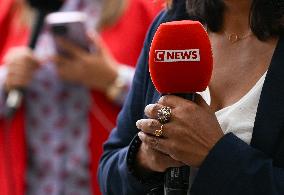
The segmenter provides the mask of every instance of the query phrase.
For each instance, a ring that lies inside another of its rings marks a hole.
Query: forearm
[[[132,67],[125,65],[120,65],[118,68],[117,72],[117,76],[115,80],[109,85],[106,91],[106,94],[109,99],[115,103],[121,106],[124,102],[129,91],[131,87],[133,78],[135,71],[136,70]]]
[[[98,175],[101,189],[104,195],[118,194],[125,195],[131,194],[144,195],[148,189],[132,175],[127,165],[127,156],[130,144],[139,131],[136,126],[136,121],[144,117],[144,109],[147,104],[146,98],[149,94],[148,87],[149,78],[148,61],[149,44],[160,21],[158,18],[149,32],[139,59],[135,74],[129,95],[128,95],[122,110],[118,116],[117,127],[113,130],[104,147],[104,153],[101,159]],[[164,16],[163,12],[160,17]]]
[[[113,129],[104,147],[104,153],[101,159],[99,170],[99,176],[100,186],[103,193],[108,195],[115,194],[139,194],[140,191],[143,192],[143,187],[131,174],[128,169],[127,164],[127,155],[130,143],[139,130],[136,127],[136,121],[143,117],[144,100],[144,96],[146,96],[142,93],[146,90],[143,82],[145,74],[143,74],[144,67],[142,67],[136,71],[136,78],[126,102],[121,112],[118,117],[117,128]]]
[[[110,151],[105,153],[101,160],[100,165],[99,180],[104,182],[100,182],[100,186],[103,194],[108,195],[116,195],[119,191],[121,195],[135,194],[140,195],[145,195],[146,193],[144,186],[131,172],[128,167],[127,162],[127,156],[129,147],[125,147],[118,150]]]

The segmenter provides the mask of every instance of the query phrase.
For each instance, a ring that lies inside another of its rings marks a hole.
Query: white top
[[[262,89],[266,75],[266,71],[265,73],[250,90],[247,94],[246,94],[238,101],[232,105],[224,108],[216,112],[215,113],[221,127],[225,135],[226,134],[231,132],[248,144],[250,144],[256,113]],[[205,91],[200,93],[200,94],[204,99],[209,106],[211,102],[210,92],[208,87]]]
[[[257,82],[250,91],[246,94],[238,101],[230,106],[224,108],[216,112],[215,113],[219,123],[225,135],[226,134],[231,132],[233,133],[242,140],[248,144],[250,144],[252,136],[253,129],[258,105],[262,89],[267,71]],[[204,92],[198,93],[201,95],[209,106],[211,102],[210,92],[208,87]],[[190,181],[190,188],[198,171],[198,168],[191,168]]]

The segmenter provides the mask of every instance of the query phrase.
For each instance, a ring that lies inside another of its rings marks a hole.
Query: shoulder
[[[153,37],[154,37],[154,35],[157,29],[161,23],[165,22],[166,18],[167,18],[168,12],[167,10],[164,10],[160,12],[157,16],[152,23],[152,24],[149,29],[146,37],[144,47],[145,47],[149,48]]]

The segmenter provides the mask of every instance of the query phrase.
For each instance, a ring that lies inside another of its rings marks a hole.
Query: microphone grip
[[[166,172],[165,177],[164,194],[167,195],[187,195],[187,194],[189,187],[189,183],[190,167],[188,166],[182,166],[184,167],[174,168],[168,168]]]
[[[9,90],[6,101],[6,111],[5,115],[7,118],[11,118],[20,106],[21,106],[22,100],[24,96],[24,89],[14,89],[10,91]],[[36,43],[42,28],[44,24],[44,20],[47,13],[48,12],[42,11],[44,10],[39,10],[38,13],[38,17],[37,15],[36,20],[32,30],[31,37],[29,41],[29,48],[34,49],[35,49]]]
[[[195,93],[178,93],[176,94],[171,94],[185,99],[186,99],[194,102],[195,100]]]
[[[32,30],[29,42],[29,48],[34,49],[35,49],[35,48],[37,41],[38,38],[42,28],[44,24],[44,20],[46,15],[47,15],[47,12],[43,10],[38,10],[37,16]]]
[[[187,195],[189,187],[189,181],[190,171],[190,167],[188,166],[184,166],[182,167],[168,168],[166,171],[165,175],[164,188],[164,195]],[[193,101],[195,100],[195,93],[180,93],[176,94],[171,94],[173,95],[181,97],[188,100]]]

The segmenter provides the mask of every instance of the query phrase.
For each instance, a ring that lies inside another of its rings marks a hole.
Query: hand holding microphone
[[[184,167],[178,169],[172,167],[180,167],[186,165],[196,167],[200,166],[211,149],[215,144],[223,135],[223,134],[215,115],[203,99],[198,94],[194,102],[172,95],[166,95],[159,100],[157,104],[148,105],[145,109],[145,114],[151,119],[143,119],[138,121],[138,128],[142,130],[139,134],[139,136],[145,146],[149,150],[153,150],[164,155],[170,157],[172,162],[179,162],[179,166],[169,166],[165,168],[169,168],[166,174],[168,179],[165,182],[165,194],[187,194],[187,188],[185,188],[189,179],[188,170]],[[165,106],[171,107],[172,113],[170,122],[163,125],[163,130],[162,137],[156,138],[154,132],[159,129],[161,124],[152,121],[157,117],[157,112]],[[152,170],[155,171],[162,171],[160,170]]]
[[[164,96],[159,100],[157,104],[148,105],[145,110],[145,114],[151,119],[144,119],[138,122],[141,130],[139,136],[143,143],[149,147],[169,156],[173,159],[190,166],[198,167],[207,155],[209,151],[217,141],[223,134],[214,113],[210,109],[208,105],[198,95],[194,103],[192,102],[195,92],[199,92],[205,90],[211,78],[213,60],[210,42],[207,34],[204,28],[199,22],[189,21],[181,21],[177,22],[171,22],[162,24],[158,29],[152,42],[149,59],[149,67],[152,80],[157,90]],[[189,173],[187,166],[180,168],[169,168],[166,174],[165,185],[165,194],[187,194]],[[170,109],[170,121],[164,124],[148,125],[156,123],[150,121],[158,119],[158,112],[167,107]],[[157,137],[157,128],[162,135]]]
[[[26,88],[29,84],[31,81],[34,71],[39,67],[39,63],[34,56],[32,52],[29,48],[23,47],[19,47],[21,48],[15,48],[10,50],[7,55],[6,55],[4,60],[6,65],[8,68],[7,78],[4,84],[5,90],[9,91],[13,89],[19,89]]]
[[[44,19],[47,14],[51,12],[53,12],[57,10],[62,6],[63,2],[62,0],[55,0],[51,1],[47,0],[29,0],[28,3],[38,11],[37,16],[32,31],[29,43],[29,47],[30,49],[34,49],[41,30],[44,23]],[[6,102],[6,107],[7,109],[5,115],[7,118],[11,118],[19,107],[21,106],[22,101],[24,94],[24,88],[30,80],[31,79],[24,75],[24,73],[18,73],[21,74],[20,80],[16,81],[17,79],[12,80],[14,81],[8,81],[8,89],[10,90],[7,97]],[[22,51],[24,52],[20,52],[21,58],[26,62],[28,62],[32,54],[31,55],[29,51]],[[28,65],[24,65],[23,66],[23,62],[19,62],[19,64],[22,64],[20,68],[16,68],[17,70],[21,69],[25,69]],[[10,89],[9,87],[14,87],[14,85],[19,87],[21,88],[14,88]],[[33,73],[33,69],[29,70],[25,70]],[[34,59],[30,61],[37,61]],[[15,65],[14,61],[12,64]],[[18,75],[14,75],[14,77],[16,76]],[[15,84],[10,84],[13,83]]]
[[[150,119],[143,119],[139,121],[139,126],[142,131],[139,138],[142,138],[142,142],[154,149],[164,154],[168,155],[175,160],[194,167],[199,167],[210,150],[221,137],[223,134],[214,113],[202,98],[201,96],[197,95],[195,102],[189,101],[174,95],[168,95],[163,97],[155,104],[148,105],[145,109],[145,113]],[[172,111],[171,122],[163,125],[163,137],[158,139],[158,144],[154,144],[153,139],[156,139],[154,133],[155,130],[160,128],[160,124],[158,123],[151,122],[157,115],[158,110],[165,106],[171,107]],[[150,127],[149,123],[154,124]]]

